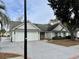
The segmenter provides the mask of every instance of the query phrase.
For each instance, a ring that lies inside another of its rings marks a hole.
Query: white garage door
[[[18,32],[15,33],[15,37],[14,41],[24,41],[24,32],[22,31]]]
[[[37,32],[27,32],[27,41],[39,40],[39,33]]]

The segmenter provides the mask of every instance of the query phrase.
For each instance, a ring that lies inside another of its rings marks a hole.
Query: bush
[[[63,39],[65,38],[60,36],[56,36],[51,38],[57,40],[55,39],[59,40],[57,39]]]
[[[64,37],[67,39],[71,39],[71,38],[70,34],[69,36]]]

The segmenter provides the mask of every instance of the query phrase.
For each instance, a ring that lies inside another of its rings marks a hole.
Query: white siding
[[[64,35],[65,34],[61,33],[61,37],[64,37]]]
[[[63,28],[61,27],[63,26],[59,25],[53,30],[59,31]]]
[[[45,38],[53,39],[51,38],[55,36],[55,33],[51,32],[46,32],[45,34]]]
[[[79,38],[79,30],[77,33],[77,37]]]
[[[62,31],[66,31],[64,28]]]
[[[68,33],[66,33],[66,36],[71,35]]]
[[[45,38],[48,38],[47,32],[45,32]]]
[[[52,33],[52,37],[55,37],[55,33]]]
[[[14,30],[12,33],[12,39],[14,42],[15,39]]]
[[[32,25],[33,24],[27,23],[27,29],[38,29]]]
[[[24,29],[24,24],[18,28],[19,29]]]

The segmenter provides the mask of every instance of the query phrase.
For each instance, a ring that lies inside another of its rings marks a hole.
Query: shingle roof
[[[23,23],[24,22],[16,21],[10,21],[10,30],[19,25]]]
[[[59,23],[53,25],[47,24],[38,24],[32,23],[35,25],[43,31],[51,31],[59,25]],[[23,23],[24,22],[18,21],[10,21],[10,30],[11,30],[15,27]]]
[[[59,25],[59,23],[52,25],[49,26],[47,30],[50,31],[51,31]]]
[[[47,29],[49,25],[47,24],[33,24],[35,25],[43,31],[47,31]]]
[[[53,25],[47,24],[34,24],[43,31],[51,31],[59,25],[59,23]]]

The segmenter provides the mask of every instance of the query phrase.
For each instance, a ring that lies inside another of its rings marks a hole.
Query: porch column
[[[63,32],[64,38],[66,36],[66,32]]]
[[[56,31],[55,34],[56,38],[58,36]]]

